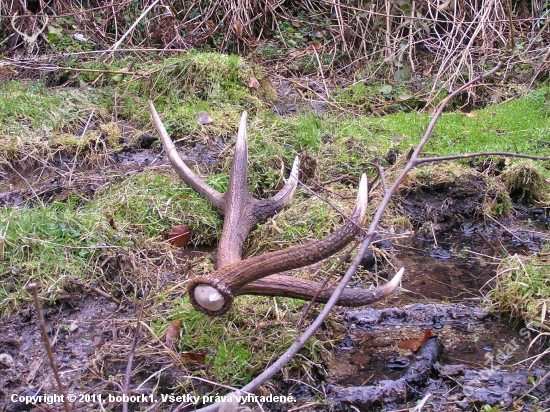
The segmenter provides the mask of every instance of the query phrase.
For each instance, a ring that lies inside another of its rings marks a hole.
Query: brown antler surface
[[[303,245],[272,252],[257,256],[223,267],[206,277],[197,277],[192,279],[188,287],[191,302],[196,309],[214,315],[224,314],[232,305],[233,297],[239,293],[242,287],[249,283],[264,277],[281,272],[306,266],[320,261],[339,251],[353,240],[361,230],[360,226],[363,222],[367,205],[368,192],[366,175],[362,175],[355,207],[351,217],[344,226],[325,238]],[[289,283],[288,288],[292,291],[293,285]],[[260,290],[263,285],[259,283]]]
[[[242,261],[242,250],[246,236],[255,224],[277,213],[289,203],[295,191],[298,181],[299,158],[295,159],[287,185],[272,198],[265,200],[254,199],[249,193],[247,187],[247,155],[246,111],[242,115],[237,136],[234,158],[227,192],[222,195],[197,176],[180,158],[151,101],[149,105],[155,125],[160,135],[167,157],[181,179],[199,193],[206,197],[224,216],[224,224],[218,250],[217,270],[208,276],[197,277],[191,280],[188,289],[191,302],[196,309],[205,313],[217,316],[227,312],[231,307],[235,296],[247,294],[258,295],[291,297],[309,300],[314,298],[323,303],[329,299],[333,289],[316,282],[274,274],[312,264],[330,256],[349,244],[361,231],[368,199],[367,179],[364,174],[361,179],[355,207],[349,220],[339,229],[327,237],[308,244],[256,256]],[[403,273],[401,269],[387,285],[372,290],[350,289],[345,291],[338,303],[347,306],[360,306],[379,300],[393,291],[399,283]]]
[[[242,256],[242,250],[245,239],[249,232],[257,223],[266,219],[280,211],[290,202],[297,186],[298,179],[299,160],[296,156],[287,184],[272,198],[265,200],[256,200],[249,194],[247,186],[247,167],[248,155],[246,125],[247,113],[243,112],[240,123],[235,148],[235,153],[227,192],[223,194],[218,192],[196,175],[192,171],[180,158],[154,107],[153,103],[149,100],[149,105],[155,126],[160,135],[167,157],[181,179],[196,191],[206,197],[224,216],[224,224],[218,248],[218,268],[240,261]]]
[[[330,299],[335,287],[330,285],[324,287],[318,282],[281,275],[272,275],[257,281],[252,282],[244,286],[238,291],[237,295],[254,295],[284,297],[294,298],[306,300],[311,300],[315,297],[316,302],[325,303]],[[337,303],[337,305],[351,307],[362,306],[370,304],[380,300],[392,293],[399,284],[404,271],[402,267],[393,278],[387,283],[383,285],[372,289],[350,288],[345,289]]]

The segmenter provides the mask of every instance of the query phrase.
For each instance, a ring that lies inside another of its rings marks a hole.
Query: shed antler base
[[[361,231],[368,200],[367,180],[365,174],[361,177],[355,207],[349,220],[339,229],[325,238],[303,245],[272,252],[242,260],[242,251],[245,239],[251,229],[258,223],[276,214],[290,202],[298,182],[299,160],[296,156],[287,184],[275,196],[266,200],[259,200],[252,197],[247,189],[247,167],[248,155],[246,125],[247,113],[243,112],[238,131],[234,157],[227,191],[223,194],[215,190],[191,171],[180,158],[155,109],[153,103],[149,100],[149,107],[169,161],[181,179],[193,189],[207,198],[224,217],[224,224],[218,248],[217,270],[208,276],[193,278],[187,288],[191,302],[195,309],[213,316],[220,316],[231,308],[235,295],[255,295],[290,297],[308,300],[315,299],[320,302],[326,302],[332,293],[333,287],[325,287],[320,283],[276,274],[281,272],[306,266],[320,261],[334,254],[350,243]],[[393,292],[401,279],[404,270],[400,270],[389,283],[371,290],[357,289],[347,289],[337,303],[344,306],[362,306],[379,300]]]

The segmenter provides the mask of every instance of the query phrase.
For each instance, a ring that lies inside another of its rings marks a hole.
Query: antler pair
[[[239,126],[228,190],[223,194],[215,190],[191,171],[179,156],[151,101],[149,105],[155,125],[161,137],[164,149],[171,164],[181,179],[193,189],[207,198],[218,211],[224,215],[224,224],[218,248],[217,270],[210,275],[193,278],[187,289],[194,309],[217,317],[227,312],[231,307],[235,296],[242,295],[280,296],[325,302],[331,297],[334,287],[323,287],[321,283],[276,274],[281,272],[306,266],[321,261],[345,247],[360,233],[364,219],[368,199],[367,180],[365,174],[361,178],[356,203],[350,219],[338,230],[325,238],[303,245],[272,252],[242,260],[242,251],[245,239],[251,229],[258,223],[274,215],[289,203],[295,191],[298,181],[299,157],[295,159],[289,178],[283,189],[270,199],[260,200],[251,197],[247,187],[247,169],[248,155],[246,126],[247,114],[243,112]],[[403,272],[401,269],[389,283],[371,290],[359,289],[346,289],[337,303],[344,306],[361,306],[375,302],[390,294],[399,284]]]

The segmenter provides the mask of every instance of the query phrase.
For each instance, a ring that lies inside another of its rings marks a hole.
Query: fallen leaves
[[[428,338],[432,336],[431,329],[429,329],[424,331],[424,335],[422,338],[418,339],[411,339],[399,342],[398,345],[399,348],[405,350],[409,350],[414,353],[418,351],[422,345]]]
[[[195,352],[181,352],[181,355],[183,359],[194,362],[202,363],[206,363],[206,355],[205,353]]]
[[[176,320],[169,327],[165,336],[165,342],[167,347],[171,348],[173,347],[174,341],[179,335],[181,326],[181,320]]]
[[[168,242],[176,246],[181,247],[186,246],[190,239],[192,230],[189,226],[185,225],[175,225],[170,231],[168,235]]]

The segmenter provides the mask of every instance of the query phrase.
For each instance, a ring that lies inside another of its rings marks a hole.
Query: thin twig
[[[132,369],[132,364],[140,332],[141,322],[142,317],[145,305],[149,291],[146,291],[143,296],[142,301],[138,315],[136,328],[130,352],[128,358],[127,366],[125,374],[122,394],[127,396],[124,396],[123,397],[122,412],[128,412],[128,401],[126,400],[129,392],[129,385],[130,377]]]
[[[64,406],[65,412],[71,412],[71,407],[68,401],[58,370],[56,361],[53,352],[46,329],[45,321],[43,315],[41,306],[38,295],[38,288],[36,283],[31,283],[28,287],[32,292],[41,331],[42,337],[50,362],[58,387],[60,393],[63,399]]]
[[[90,124],[92,118],[95,111],[95,107],[91,112],[87,122],[83,130],[82,134],[80,138],[80,143],[77,148],[72,167],[69,173],[68,183],[68,187],[70,188],[72,183],[72,178],[77,162],[79,153],[82,147],[82,144],[84,140],[84,138]]]
[[[110,300],[118,305],[120,305],[121,301],[109,294],[97,288],[96,288],[81,280],[73,277],[67,276],[66,279],[67,280],[72,283],[80,286],[92,291],[97,294]]]
[[[431,397],[431,393],[427,393],[424,397],[415,407],[411,412],[421,412],[422,409],[427,402],[430,397]]]
[[[490,247],[493,251],[493,252],[498,254],[498,248],[497,248],[480,232],[476,232],[477,235],[483,240],[486,245]]]
[[[383,167],[377,163],[371,162],[367,162],[371,165],[377,169],[379,177],[380,177],[382,184],[384,192],[384,193],[388,191],[387,183],[385,175],[385,171]]]

